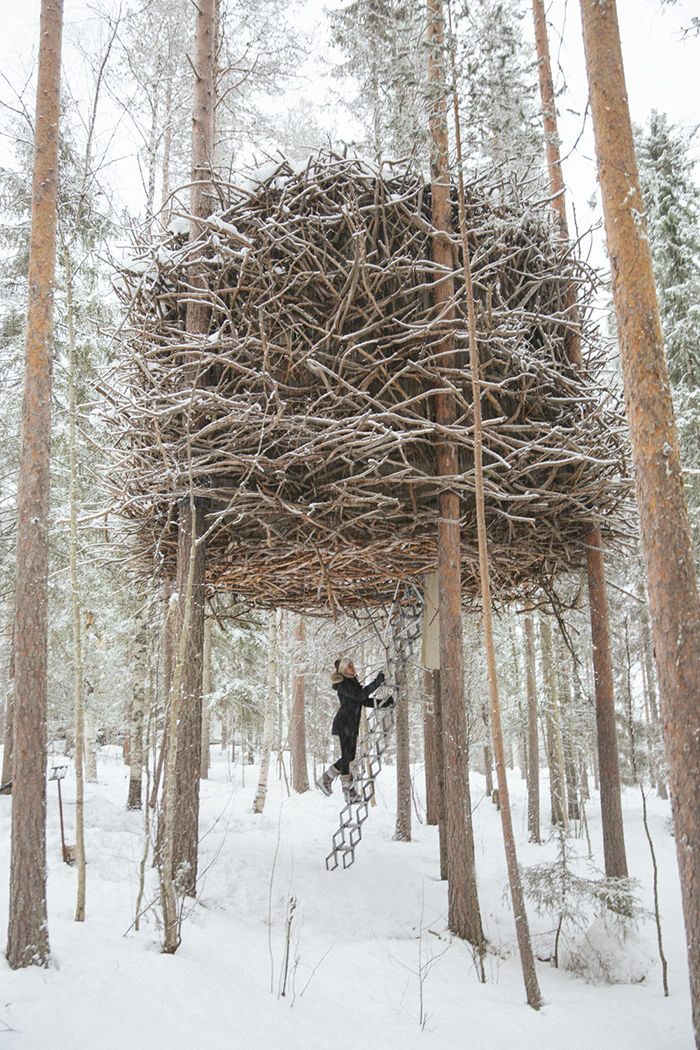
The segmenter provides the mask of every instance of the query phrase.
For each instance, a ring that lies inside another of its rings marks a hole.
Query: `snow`
[[[414,842],[393,842],[395,791],[394,768],[385,767],[378,782],[378,802],[365,825],[353,868],[328,873],[324,863],[338,819],[339,793],[327,798],[317,790],[289,797],[283,780],[271,773],[264,814],[252,813],[258,767],[234,765],[213,745],[211,778],[201,783],[199,899],[187,904],[182,943],[174,957],[160,953],[155,872],[148,863],[146,897],[152,904],[136,933],[133,924],[143,843],[143,814],[124,810],[129,774],[116,748],[101,749],[97,784],[86,784],[87,921],[74,923],[77,871],[62,862],[56,785],[48,783],[48,901],[52,967],[14,971],[0,958],[0,1047],[15,1050],[119,1050],[126,1046],[155,1050],[220,1047],[275,1050],[314,1050],[356,1042],[389,1050],[486,1048],[490,1050],[688,1050],[693,1046],[684,933],[669,803],[648,797],[649,819],[658,861],[664,945],[669,963],[670,998],[664,999],[653,922],[644,922],[617,951],[617,979],[640,983],[587,983],[564,970],[537,962],[545,1006],[538,1014],[526,1005],[508,896],[499,814],[484,793],[482,777],[472,774],[479,894],[487,938],[486,984],[479,984],[469,944],[452,939],[446,930],[446,884],[439,881],[437,829],[414,820]],[[646,908],[652,910],[652,870],[642,822],[640,792],[628,787],[623,800],[629,865]],[[518,771],[509,771],[520,863],[533,864],[556,857],[556,843],[538,846],[524,842],[525,790]],[[0,936],[5,944],[8,899],[11,797],[0,796]],[[536,954],[549,955],[553,923],[528,907]],[[67,841],[73,843],[75,784],[72,768],[62,785]],[[594,797],[586,808],[594,854],[602,855],[598,799]],[[288,909],[294,898],[286,996],[280,995]],[[605,948],[606,934],[599,920],[588,933],[593,947]],[[422,796],[422,770],[415,768],[416,795]]]

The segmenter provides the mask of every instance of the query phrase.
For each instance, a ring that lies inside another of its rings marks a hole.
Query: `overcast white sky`
[[[700,125],[700,39],[682,39],[682,27],[688,24],[692,16],[700,14],[700,0],[679,0],[675,6],[662,8],[660,0],[617,0],[631,112],[634,120],[644,122],[652,108],[666,112],[671,120],[692,128]],[[587,97],[578,0],[552,0],[549,6],[550,42],[554,65],[559,67],[559,85],[566,83],[567,90],[560,100],[560,125],[564,156],[571,156],[564,166],[571,205],[580,229],[587,228],[600,213],[600,209],[591,209],[588,203],[596,190],[594,156],[590,120],[584,121]],[[15,83],[19,69],[27,68],[37,47],[40,0],[0,0],[1,31],[0,38],[0,72]],[[91,15],[84,0],[65,0],[66,37]],[[0,83],[0,100],[11,98],[7,82]],[[524,0],[526,31],[530,26],[529,2]],[[310,0],[310,10],[319,10],[323,0]],[[314,36],[311,14],[309,20],[310,38]]]

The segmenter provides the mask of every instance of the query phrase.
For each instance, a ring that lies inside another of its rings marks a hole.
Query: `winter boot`
[[[348,774],[346,775],[341,775],[341,783],[345,797],[347,803],[354,803],[362,801],[361,796],[357,790],[352,774]]]
[[[330,796],[332,792],[332,782],[339,774],[339,770],[332,764],[327,770],[325,770],[317,782],[317,785],[325,795]]]

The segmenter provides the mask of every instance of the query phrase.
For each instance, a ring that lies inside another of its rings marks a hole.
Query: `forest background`
[[[133,696],[134,622],[143,604],[111,551],[115,523],[105,521],[101,536],[89,521],[102,512],[100,447],[108,442],[95,385],[113,350],[101,334],[114,328],[116,315],[110,299],[107,248],[118,254],[131,221],[139,221],[162,189],[162,141],[153,147],[154,111],[133,84],[136,62],[147,79],[149,55],[139,55],[139,28],[129,30],[130,9],[97,12],[69,4],[66,21],[63,244],[74,260],[81,430],[86,440],[81,451],[81,588],[85,609],[85,657],[91,739],[107,750],[128,740],[128,714]],[[245,5],[231,5],[231,48],[252,67],[231,89],[231,126],[221,146],[222,163],[237,167],[263,161],[278,148],[299,160],[312,147],[354,139],[365,154],[372,150],[359,107],[343,108],[337,89],[344,51],[317,46],[331,31],[322,10],[307,9],[294,19],[295,32],[281,21],[281,6],[271,3],[260,6],[261,24],[250,25]],[[675,174],[684,174],[684,252],[698,252],[698,200],[696,192],[697,38],[681,33],[695,17],[690,3],[662,9],[650,0],[647,4],[621,5],[623,42],[628,50],[634,40],[641,56],[628,60],[627,73],[633,114],[647,143],[669,131],[662,121],[649,127],[650,110],[667,113],[673,126],[667,146],[676,150]],[[3,454],[3,602],[11,609],[13,496],[21,374],[23,275],[32,97],[31,60],[19,53],[4,64],[3,105],[5,112],[3,191],[5,257],[3,287],[3,425],[7,438]],[[213,628],[213,675],[207,697],[213,735],[221,733],[236,747],[239,761],[246,748],[255,761],[262,743],[268,624],[237,609],[217,609],[226,632]],[[52,576],[50,731],[54,745],[71,754],[72,640],[65,582],[67,565],[67,314],[62,313],[57,328],[54,500],[55,523]],[[576,7],[554,4],[549,12],[560,75],[561,132],[574,229],[583,234],[598,220],[592,145],[585,118],[586,92]],[[624,778],[634,783],[634,726],[644,741],[653,737],[644,709],[644,656],[641,623],[624,595],[640,590],[638,570],[625,562],[613,567],[618,693]],[[344,640],[323,624],[307,635],[310,772],[314,773],[329,758],[328,723],[331,706],[325,685],[328,657]],[[524,671],[518,629],[506,621],[501,628],[511,644],[511,658],[502,660],[514,753],[518,735],[517,699]],[[528,9],[504,4],[524,33],[522,43],[507,44],[524,88],[533,90]],[[694,389],[687,390],[688,370],[679,365],[676,378],[680,424],[686,419],[688,469],[695,470]],[[483,687],[483,666],[471,672],[475,753],[486,738],[478,705]],[[188,180],[187,146],[173,147],[171,185]],[[686,340],[689,318],[680,326],[669,302],[669,318],[679,336],[677,363],[695,357]],[[22,12],[8,11],[8,18],[31,17],[18,31],[29,45],[37,37],[37,21],[30,4]],[[280,624],[280,649],[288,648],[287,672],[296,659],[292,627]],[[156,650],[159,619],[158,596],[150,595],[150,649]],[[603,264],[602,236],[591,231],[583,241],[595,262]],[[416,761],[421,759],[420,718],[414,710],[412,731]],[[276,730],[281,753],[288,713],[282,703]],[[575,712],[583,739],[589,733],[584,706]],[[651,159],[643,173],[651,186],[660,174]],[[662,223],[658,224],[657,261],[664,267]],[[697,276],[697,254],[687,276],[688,294]],[[341,94],[352,100],[352,75],[347,73]],[[530,93],[528,116],[536,126],[537,101]],[[154,656],[150,688],[157,695],[158,667]],[[9,668],[9,615],[5,627],[5,665]],[[662,757],[656,753],[654,778],[663,780]],[[186,142],[188,118],[184,115],[178,132]],[[586,627],[580,622],[581,649],[585,649]],[[59,297],[66,303],[65,270]],[[181,103],[185,112],[190,100],[185,91]],[[599,308],[608,307],[604,288]],[[320,84],[327,99],[319,106]]]

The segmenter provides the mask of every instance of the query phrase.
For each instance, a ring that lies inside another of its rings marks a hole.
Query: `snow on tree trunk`
[[[47,629],[49,524],[49,482],[51,430],[51,380],[53,341],[58,175],[58,131],[60,100],[60,73],[63,0],[42,0],[41,9],[29,266],[26,348],[17,513],[14,656],[15,660],[15,698],[13,718],[13,796],[11,830],[11,859],[7,959],[12,969],[32,965],[47,966],[50,958],[46,902],[46,785]]]
[[[271,753],[273,746],[277,692],[277,613],[273,611],[269,613],[268,634],[268,662],[267,691],[262,751],[258,786],[253,806],[255,813],[262,813],[265,805]]]
[[[700,608],[689,520],[684,496],[679,449],[642,200],[639,187],[615,3],[581,0],[584,44],[605,225],[634,468],[666,747],[673,786],[673,812],[688,946],[689,968],[696,1042],[700,1048],[700,810],[696,802],[700,794],[700,694]]]

